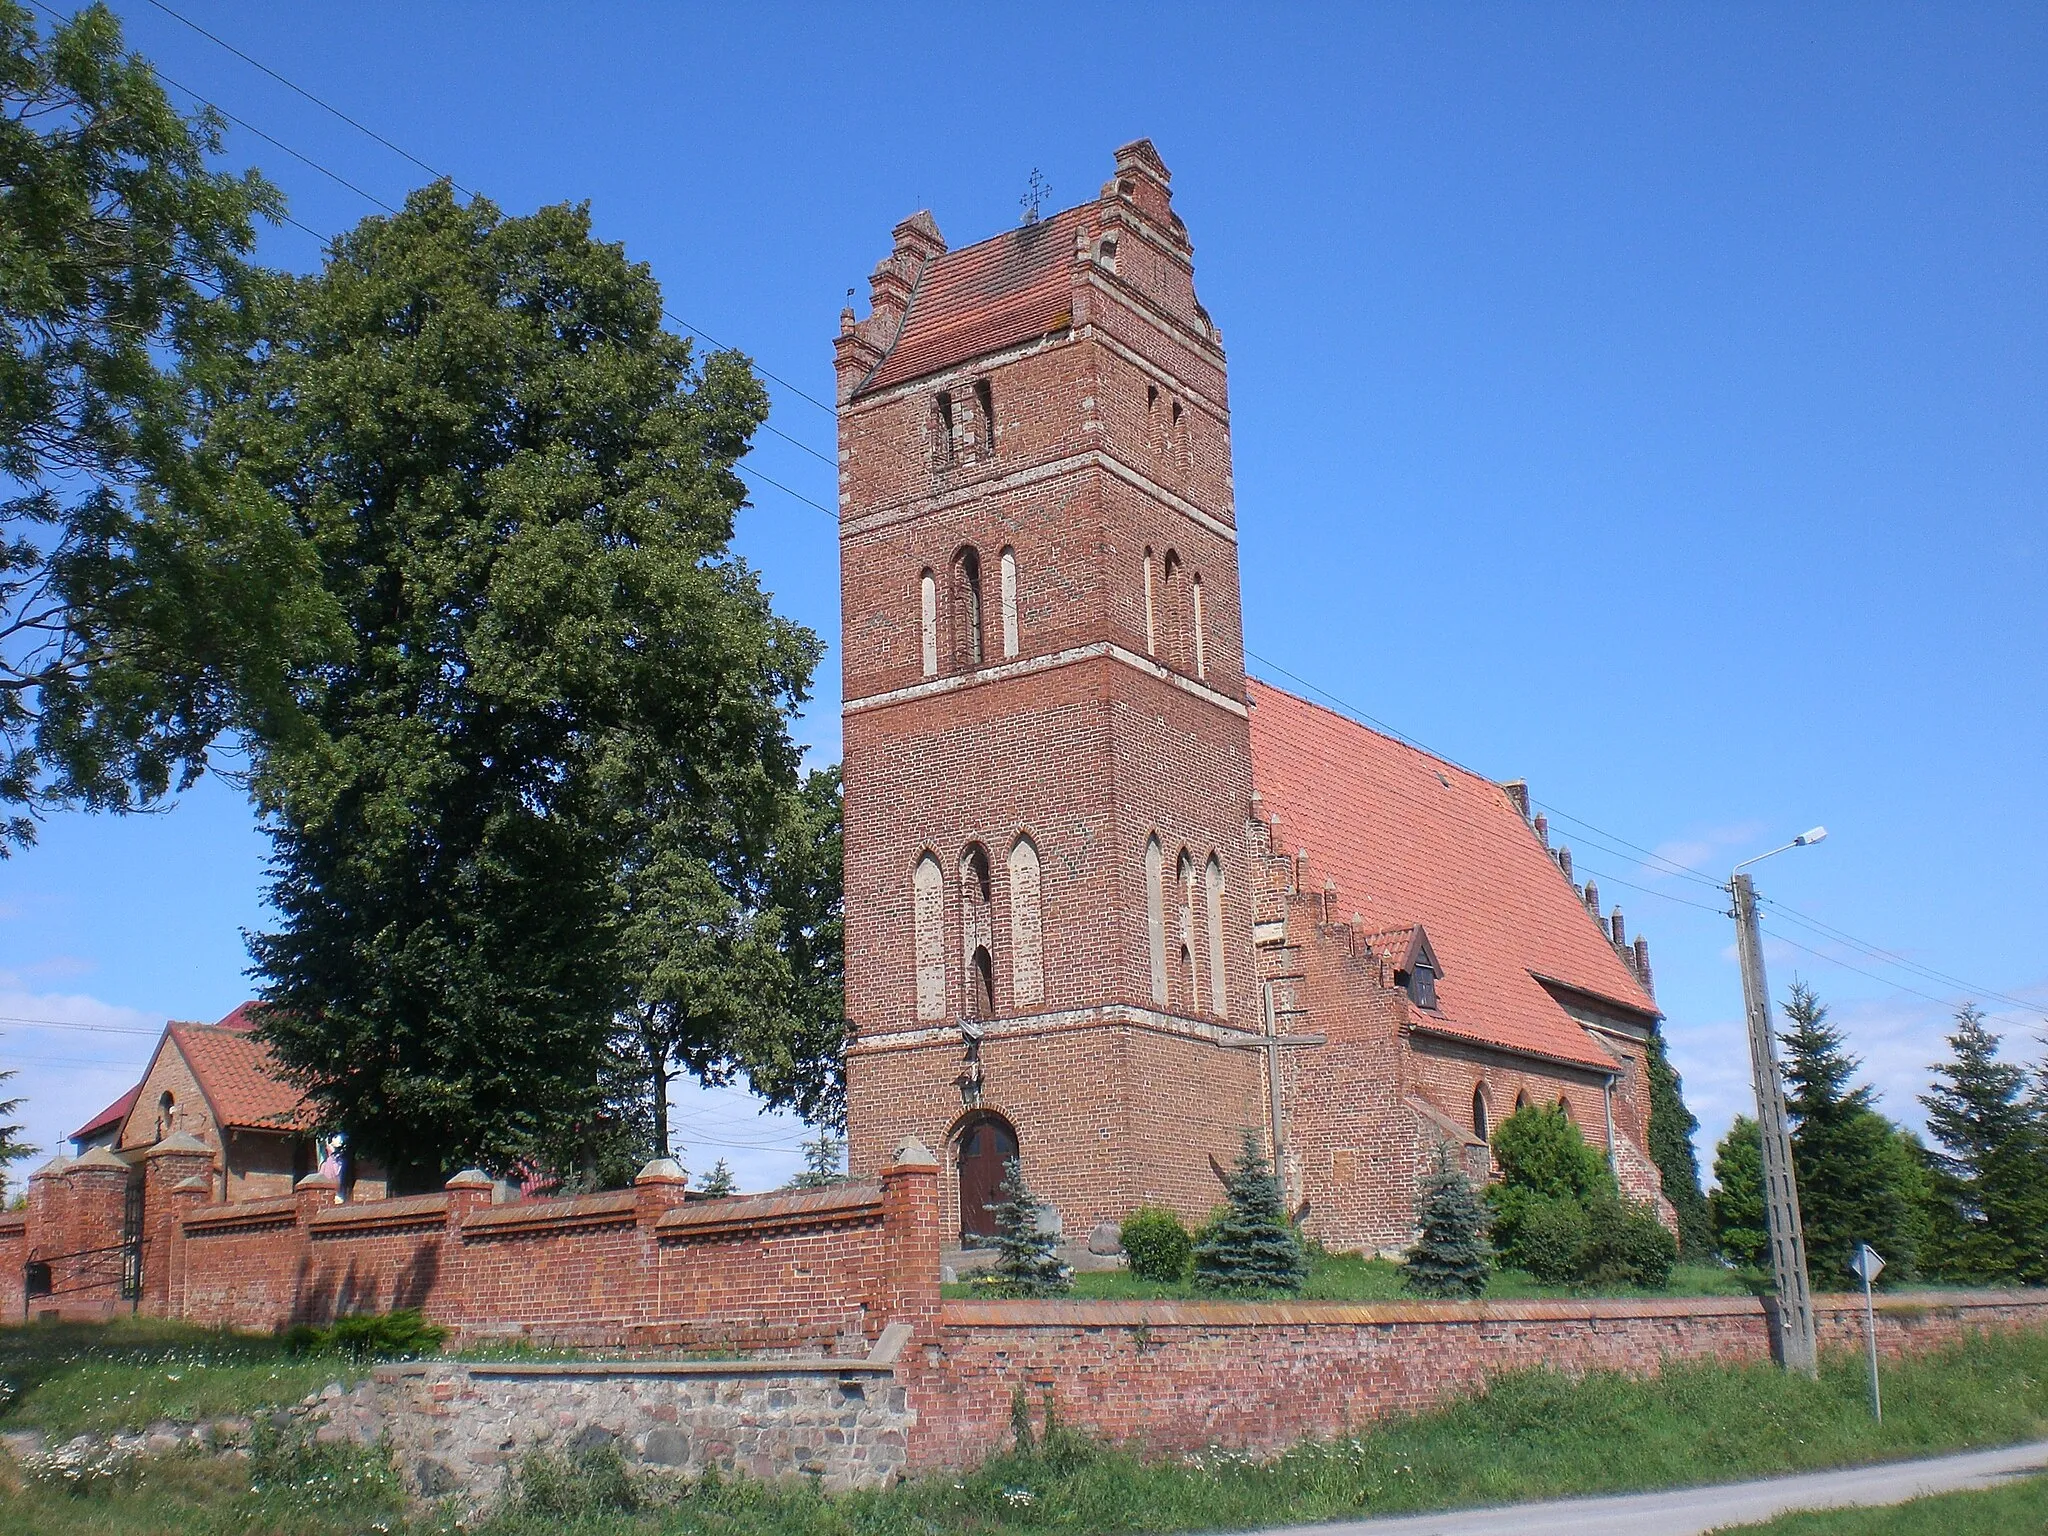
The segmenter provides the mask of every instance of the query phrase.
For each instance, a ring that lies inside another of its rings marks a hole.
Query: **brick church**
[[[1149,1201],[1203,1219],[1248,1126],[1272,1149],[1306,1230],[1334,1249],[1391,1250],[1411,1240],[1414,1185],[1445,1140],[1483,1173],[1490,1125],[1523,1103],[1563,1103],[1633,1196],[1662,1201],[1647,1141],[1646,1046],[1658,1020],[1646,952],[1552,848],[1522,784],[1496,784],[1245,675],[1224,347],[1192,284],[1192,249],[1159,155],[1142,140],[1121,149],[1099,198],[954,251],[926,212],[904,221],[872,278],[867,318],[845,311],[837,343],[842,561],[849,1132],[853,1172],[875,1173],[906,1133],[942,1150],[946,1226],[969,1239],[991,1229],[986,1203],[1011,1155],[1073,1235]]]

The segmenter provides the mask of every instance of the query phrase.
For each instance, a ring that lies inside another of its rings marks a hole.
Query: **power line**
[[[2038,1011],[2048,1007],[2048,1003],[2026,999],[1974,985],[1966,979],[1956,977],[1866,942],[1777,902],[1765,898],[1765,904],[1775,909],[1778,914],[1819,935],[1850,947],[1874,959],[1891,964],[1930,980],[1939,982],[2022,1009]]]
[[[154,1038],[162,1033],[162,1026],[154,1027],[108,1025],[83,1022],[8,1016],[0,1016],[0,1025],[5,1025],[148,1037]]]
[[[159,0],[147,0],[148,4],[167,15],[439,180],[445,180],[455,189],[474,199],[481,195],[316,94]],[[792,383],[755,363],[756,371],[807,402],[835,416],[835,408]],[[662,313],[678,326],[719,349],[736,351],[665,307]],[[829,464],[835,461],[779,431],[775,433]]]

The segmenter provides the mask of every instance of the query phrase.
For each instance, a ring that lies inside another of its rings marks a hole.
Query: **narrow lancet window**
[[[973,670],[983,665],[983,612],[981,576],[977,552],[970,546],[961,549],[954,560],[953,598],[955,670]]]
[[[1152,1000],[1156,1006],[1165,1007],[1167,999],[1167,967],[1165,943],[1163,850],[1157,835],[1149,838],[1144,851],[1148,934]]]
[[[920,577],[920,622],[922,673],[927,678],[936,676],[939,669],[938,613],[936,583],[933,571],[926,569]]]
[[[1013,847],[1008,858],[1011,950],[1011,983],[1014,1003],[1021,1008],[1039,1005],[1043,996],[1042,932],[1040,906],[1041,873],[1039,853],[1029,836],[1021,836]]]
[[[955,420],[951,393],[942,391],[936,395],[934,405],[934,432],[935,458],[941,466],[953,464],[956,456]]]
[[[1206,679],[1205,619],[1203,583],[1198,573],[1194,578],[1191,585],[1193,657],[1195,674],[1198,679]]]
[[[944,880],[938,859],[927,851],[919,860],[913,873],[913,919],[917,1017],[922,1021],[943,1020],[946,1015],[947,986],[945,957]]]
[[[989,855],[979,843],[969,845],[963,853],[960,864],[961,917],[965,967],[963,1015],[983,1020],[995,1015],[991,873]]]
[[[1154,552],[1148,547],[1144,552],[1142,574],[1143,582],[1144,632],[1147,655],[1157,655],[1157,627],[1154,582]]]
[[[1222,899],[1223,876],[1218,855],[1211,853],[1203,870],[1203,895],[1206,912],[1209,959],[1209,988],[1212,1014],[1221,1019],[1229,1016]]]
[[[1000,554],[1000,594],[1003,655],[1007,659],[1016,657],[1019,650],[1017,564],[1014,549],[1005,547]]]

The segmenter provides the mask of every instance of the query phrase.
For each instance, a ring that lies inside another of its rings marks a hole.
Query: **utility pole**
[[[1817,1377],[1817,1343],[1783,1087],[1777,1059],[1754,888],[1750,875],[1737,871],[1731,881],[1758,1119],[1761,1131],[1765,1207],[1779,1311],[1782,1359],[1785,1368]]]

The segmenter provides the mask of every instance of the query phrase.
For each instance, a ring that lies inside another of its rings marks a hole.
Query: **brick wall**
[[[211,1204],[211,1152],[187,1138],[173,1138],[151,1152],[146,1166],[140,1310],[212,1325],[258,1330],[411,1306],[463,1336],[520,1336],[559,1343],[645,1347],[819,1348],[876,1335],[891,1321],[928,1319],[936,1310],[939,1243],[935,1162],[920,1148],[909,1148],[878,1177],[821,1190],[685,1203],[683,1178],[673,1165],[653,1164],[631,1190],[494,1205],[488,1178],[464,1174],[438,1194],[340,1205],[333,1179],[311,1175],[287,1197]],[[0,1225],[0,1297],[21,1317],[21,1265],[28,1259],[117,1241],[129,1171],[110,1158],[111,1168],[73,1164],[35,1177],[30,1212]],[[117,1260],[89,1273],[58,1264],[52,1296],[28,1304],[35,1314],[101,1318],[120,1307]]]
[[[1214,1445],[1273,1452],[1306,1438],[1335,1436],[1389,1414],[1411,1412],[1478,1389],[1495,1373],[1543,1365],[1570,1372],[1601,1370],[1653,1373],[1667,1360],[1763,1361],[1771,1357],[1770,1330],[1762,1303],[1744,1297],[1463,1304],[947,1303],[934,1338],[910,1353],[903,1368],[920,1429],[912,1441],[912,1464],[924,1468],[969,1466],[1009,1443],[1012,1394],[1022,1385],[1036,1411],[1050,1388],[1063,1423],[1155,1453],[1187,1452]],[[1975,1328],[2048,1327],[2048,1292],[1907,1294],[1878,1301],[1880,1346],[1893,1356],[1937,1347]],[[1859,1297],[1817,1297],[1824,1346],[1862,1348],[1862,1303]]]

